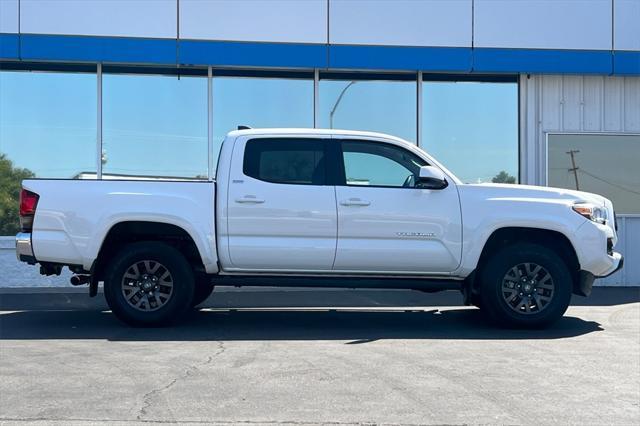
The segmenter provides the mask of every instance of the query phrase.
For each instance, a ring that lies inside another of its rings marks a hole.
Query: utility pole
[[[575,180],[576,190],[580,190],[579,186],[578,173],[579,168],[576,166],[575,159],[574,155],[580,152],[579,150],[571,150],[565,153],[569,154],[571,158],[572,168],[569,169],[569,172],[573,172]]]

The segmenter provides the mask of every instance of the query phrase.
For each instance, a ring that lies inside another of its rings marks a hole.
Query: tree
[[[14,167],[12,161],[8,159],[6,155],[0,153],[0,235],[12,235],[18,233],[20,229],[19,218],[19,196],[21,189],[21,184],[22,180],[34,177],[34,173],[27,169]]]
[[[508,174],[507,172],[503,170],[494,177],[492,178],[492,182],[495,183],[502,183],[515,184],[517,179],[513,176]]]

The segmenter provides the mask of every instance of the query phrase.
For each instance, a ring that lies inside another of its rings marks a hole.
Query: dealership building
[[[75,179],[214,179],[219,148],[225,134],[239,126],[325,128],[368,130],[393,134],[418,145],[439,159],[465,182],[504,182],[552,186],[600,193],[613,200],[617,215],[620,251],[626,256],[625,269],[597,283],[604,285],[640,285],[640,0],[54,0],[0,0],[0,155],[37,177]]]

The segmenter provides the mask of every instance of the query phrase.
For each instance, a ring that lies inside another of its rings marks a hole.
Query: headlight
[[[588,219],[597,223],[605,224],[607,220],[607,210],[603,207],[599,206],[589,203],[577,203],[572,206],[574,211]]]

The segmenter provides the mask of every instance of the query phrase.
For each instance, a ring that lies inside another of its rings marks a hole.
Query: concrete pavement
[[[431,295],[407,291],[230,291],[214,292],[203,311],[193,313],[182,325],[163,329],[134,329],[121,325],[105,308],[101,299],[89,301],[85,294],[0,294],[0,422],[8,424],[29,422],[47,424],[135,423],[304,424],[634,424],[640,423],[640,289],[600,289],[590,299],[577,298],[564,318],[550,330],[500,330],[485,324],[477,309],[459,306],[459,295],[450,293]]]

